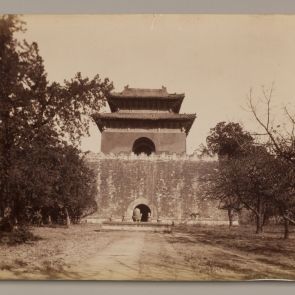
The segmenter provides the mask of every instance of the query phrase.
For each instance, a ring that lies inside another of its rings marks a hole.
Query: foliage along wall
[[[126,221],[131,221],[133,208],[140,204],[146,204],[151,210],[152,221],[159,219],[163,221],[173,221],[178,222],[186,220],[195,220],[222,223],[227,223],[227,215],[225,211],[218,208],[218,202],[204,196],[202,189],[202,178],[212,167],[213,163],[201,161],[195,158],[187,156],[173,156],[163,154],[159,156],[155,156],[115,155],[106,155],[101,154],[93,156],[87,158],[89,163],[97,172],[98,182],[98,194],[96,199],[98,206],[97,218],[105,219],[120,220],[124,217]]]

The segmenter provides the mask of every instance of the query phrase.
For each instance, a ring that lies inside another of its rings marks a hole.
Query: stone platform
[[[168,233],[172,231],[173,225],[165,223],[160,223],[142,222],[138,223],[134,222],[104,222],[100,224],[100,229],[103,230],[108,230],[129,231],[143,231],[162,232],[166,232]]]

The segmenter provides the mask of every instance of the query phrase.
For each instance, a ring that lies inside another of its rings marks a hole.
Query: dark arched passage
[[[137,208],[139,209],[141,214],[142,214],[141,218],[141,222],[145,222],[149,221],[149,216],[151,215],[151,211],[149,207],[147,205],[143,204],[140,204],[138,205],[133,209]]]
[[[150,154],[155,152],[155,145],[151,139],[145,137],[141,137],[136,140],[135,141],[133,145],[132,151],[137,155],[143,153],[147,155],[151,155]]]

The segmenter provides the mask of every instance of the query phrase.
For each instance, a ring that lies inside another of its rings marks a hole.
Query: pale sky
[[[196,113],[197,117],[187,139],[187,152],[191,153],[206,140],[209,130],[221,121],[233,121],[242,123],[246,129],[255,130],[257,126],[251,115],[244,110],[247,95],[251,86],[259,96],[261,84],[269,88],[274,81],[275,85],[274,99],[276,106],[280,107],[286,104],[295,104],[295,16],[215,15],[60,15],[56,16],[46,15],[27,15],[22,18],[27,22],[27,31],[24,36],[28,41],[36,41],[39,45],[40,53],[44,60],[49,79],[61,82],[72,77],[79,71],[85,76],[91,77],[98,73],[102,78],[107,77],[114,82],[115,91],[120,92],[125,85],[138,88],[159,88],[166,85],[168,92],[185,93],[185,98],[181,109],[181,113]],[[83,139],[82,149],[100,152],[100,132],[94,123],[90,129],[91,137]]]

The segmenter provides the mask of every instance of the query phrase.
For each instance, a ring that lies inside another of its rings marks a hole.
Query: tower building
[[[130,88],[126,85],[122,92],[111,92],[107,98],[111,113],[99,113],[92,115],[102,135],[101,142],[101,151],[104,153],[112,153],[116,154],[123,153],[132,153],[139,154],[144,153],[148,155],[152,153],[171,153],[182,154],[186,152],[186,138],[196,117],[196,114],[181,114],[179,113],[185,94],[168,93],[166,88],[156,89],[148,89]]]

